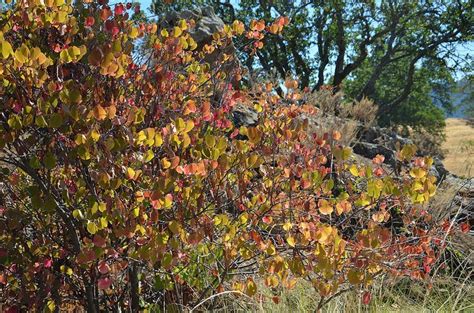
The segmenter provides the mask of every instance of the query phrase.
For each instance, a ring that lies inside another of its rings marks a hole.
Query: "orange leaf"
[[[185,115],[186,115],[197,112],[196,111],[196,107],[195,102],[194,100],[189,100],[188,102],[187,100],[186,106],[183,113]]]
[[[330,215],[333,211],[334,210],[332,205],[326,200],[322,199],[319,199],[318,202],[319,212],[324,215]]]
[[[102,106],[98,105],[93,109],[93,114],[96,119],[99,120],[104,120],[107,116],[107,112]]]

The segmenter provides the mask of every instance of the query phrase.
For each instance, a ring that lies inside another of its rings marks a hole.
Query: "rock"
[[[437,183],[438,183],[444,180],[447,176],[448,175],[450,175],[455,176],[451,174],[450,174],[448,170],[447,171],[445,167],[441,160],[437,157],[434,157],[433,159],[434,161],[430,171],[430,174],[436,177],[436,179]]]
[[[206,43],[210,43],[213,34],[223,29],[225,24],[221,18],[216,15],[212,7],[208,6],[201,8],[196,8],[192,10],[185,9],[179,12],[174,11],[167,15],[165,18],[166,23],[170,26],[176,25],[177,21],[182,19],[189,20],[193,19],[196,23],[195,27],[188,30],[189,33],[198,45],[202,45]]]
[[[366,142],[358,141],[353,147],[353,152],[364,157],[368,159],[372,159],[377,155],[383,155],[385,158],[384,163],[394,166],[397,160],[395,151],[392,150],[384,146],[384,145]]]
[[[413,144],[412,140],[400,136],[395,132],[386,128],[376,127],[370,127],[370,128],[362,130],[360,137],[360,141],[382,145],[383,145],[390,149],[395,150],[397,145],[403,146],[409,144]]]
[[[213,34],[224,29],[225,24],[221,18],[216,15],[212,7],[208,6],[201,8],[196,8],[191,10],[185,9],[178,12],[174,11],[165,16],[164,19],[163,26],[168,27],[172,27],[176,25],[178,21],[182,19],[195,21],[195,26],[188,29],[187,31],[197,44],[199,50],[206,44],[211,44],[213,38]],[[213,53],[206,55],[204,61],[212,65],[217,63],[222,64],[222,70],[227,73],[230,73],[236,69],[239,68],[240,64],[236,55],[236,50],[232,40],[229,43],[215,50]],[[222,63],[223,54],[231,56],[228,60]]]
[[[238,104],[233,108],[232,113],[232,120],[235,126],[237,127],[246,126],[246,127],[251,126],[256,126],[258,122],[258,116],[257,112],[256,112],[250,108],[240,104]]]

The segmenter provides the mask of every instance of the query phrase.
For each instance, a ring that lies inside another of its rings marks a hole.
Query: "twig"
[[[203,300],[195,306],[189,311],[191,313],[206,302],[218,296],[226,294],[230,294],[232,293],[242,295],[252,300],[254,300],[253,299],[240,291],[232,290],[228,291],[226,291],[212,295],[207,298]]]

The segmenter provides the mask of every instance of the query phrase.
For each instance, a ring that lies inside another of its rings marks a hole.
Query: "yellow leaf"
[[[187,27],[187,23],[185,19],[181,19],[178,23],[178,27],[179,26],[181,30],[187,30],[188,26]]]
[[[173,202],[173,198],[171,194],[167,194],[164,199],[164,208],[169,208],[171,207]]]
[[[82,213],[79,209],[75,209],[73,212],[73,217],[77,219],[81,219],[83,218],[83,214]]]
[[[359,171],[356,165],[353,164],[349,169],[350,172],[353,176],[358,177],[359,175]]]
[[[184,132],[188,133],[190,131],[194,128],[194,122],[191,120],[190,120],[186,122],[186,124]]]
[[[99,202],[98,208],[100,212],[104,212],[106,209],[106,203],[102,202],[100,204]]]
[[[295,247],[295,241],[294,237],[290,235],[290,236],[287,237],[287,242],[290,247]]]
[[[243,223],[243,225],[247,223],[248,219],[248,213],[245,212],[243,213],[239,216],[239,220],[242,225]]]
[[[85,144],[87,140],[85,135],[81,134],[77,134],[75,139],[75,143],[78,145]]]
[[[107,219],[105,217],[101,217],[100,220],[100,228],[102,229],[106,227],[107,227],[108,223]]]
[[[90,234],[94,235],[97,231],[97,226],[94,222],[90,221],[87,224],[87,230]]]
[[[91,137],[94,142],[97,142],[100,138],[100,133],[98,131],[94,130],[92,130],[91,133]]]
[[[127,169],[127,178],[131,180],[133,180],[135,178],[135,174],[136,174],[135,170],[129,167]]]
[[[133,209],[133,213],[134,217],[138,217],[140,212],[140,210],[138,207]]]
[[[54,312],[55,310],[55,306],[56,308],[55,302],[52,300],[48,300],[47,305],[48,311],[50,312]]]
[[[266,253],[269,255],[274,255],[276,252],[275,246],[272,244],[270,244],[266,250]]]
[[[171,221],[168,225],[168,227],[171,231],[174,234],[178,234],[180,230],[181,227],[180,227],[179,223],[175,221]]]
[[[150,149],[151,150],[147,150],[144,155],[144,162],[148,162],[152,160],[154,157],[154,152]]]
[[[253,279],[252,278],[248,278],[247,280],[245,292],[248,296],[252,296],[256,294],[257,290],[257,286]]]
[[[410,170],[410,176],[411,176],[418,179],[422,178],[426,175],[426,171],[424,169],[420,168],[414,168]]]
[[[94,215],[98,210],[98,204],[96,201],[91,208],[91,214]]]
[[[170,168],[171,164],[171,163],[166,157],[162,159],[161,162],[163,169],[167,169]]]
[[[15,57],[18,62],[22,64],[26,62],[28,59],[29,55],[29,51],[28,47],[24,44],[22,46],[18,48],[15,52]]]
[[[182,32],[182,29],[180,27],[176,26],[173,29],[173,37],[175,38],[179,38],[177,37],[181,36]]]
[[[254,108],[257,113],[259,113],[263,111],[263,108],[261,104],[260,103],[256,103],[255,105],[254,103]]]
[[[278,279],[276,275],[270,275],[266,277],[265,282],[266,286],[269,287],[276,288],[279,284],[279,283]]]
[[[0,43],[1,45],[1,53],[4,59],[6,59],[11,55],[13,54],[13,50],[11,45],[8,41],[4,40]]]
[[[208,134],[206,135],[205,135],[204,139],[206,144],[209,148],[213,148],[214,147],[216,143],[215,138],[213,135],[209,134]]]
[[[154,144],[156,147],[160,147],[163,143],[163,139],[161,135],[160,134],[156,134],[155,137]]]
[[[136,39],[134,38],[138,37],[139,33],[138,28],[134,27],[131,27],[130,31],[128,35],[131,39]]]

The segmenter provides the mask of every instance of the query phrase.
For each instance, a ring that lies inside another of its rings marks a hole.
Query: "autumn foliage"
[[[280,32],[289,20],[281,17],[270,26],[258,20],[247,26],[237,21],[215,34],[212,43],[199,47],[187,31],[194,21],[181,21],[167,30],[156,24],[141,24],[128,19],[135,7],[125,4],[108,5],[106,0],[78,2],[75,6],[63,0],[20,1],[1,13],[0,46],[0,304],[9,312],[52,310],[81,307],[93,312],[122,309],[133,311],[180,304],[180,310],[191,309],[212,294],[232,289],[258,298],[257,280],[275,288],[292,288],[299,277],[311,281],[323,303],[349,287],[363,291],[364,302],[370,301],[370,285],[377,276],[427,278],[445,238],[444,226],[433,220],[425,204],[435,193],[434,178],[428,174],[432,159],[416,157],[413,145],[400,148],[399,161],[407,166],[395,176],[378,155],[370,165],[355,161],[350,148],[339,145],[340,132],[318,136],[308,131],[308,119],[317,109],[304,104],[296,81],[287,81],[284,96],[279,96],[270,83],[238,91],[241,69],[221,70],[235,56],[219,53],[214,64],[205,64],[206,56],[230,44],[234,36],[245,36],[249,54],[262,47],[265,34]],[[248,106],[260,113],[258,125],[235,127],[231,112],[236,105]],[[150,53],[146,61],[137,62],[136,47],[145,44]]]

